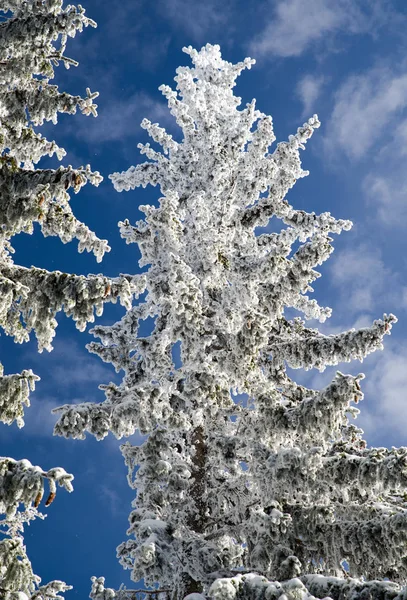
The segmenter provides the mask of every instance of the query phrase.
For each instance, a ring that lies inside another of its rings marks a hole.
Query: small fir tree
[[[56,122],[58,112],[75,113],[78,107],[85,115],[97,115],[94,100],[98,94],[87,91],[87,97],[73,96],[50,84],[56,67],[61,61],[67,67],[78,64],[64,55],[67,40],[88,25],[97,26],[92,20],[87,18],[82,7],[68,6],[64,9],[62,0],[3,0],[0,4],[2,20],[0,24],[0,327],[18,343],[28,341],[31,330],[36,333],[39,351],[52,349],[51,343],[57,323],[54,316],[61,310],[73,318],[82,331],[88,321],[94,321],[93,311],[101,315],[104,302],[119,300],[130,309],[132,296],[139,288],[138,277],[124,276],[112,279],[99,275],[79,276],[58,271],[51,272],[35,267],[27,268],[14,263],[11,238],[18,233],[32,233],[34,223],[38,223],[44,236],[56,234],[64,243],[76,238],[79,243],[79,251],[92,251],[99,262],[109,249],[106,240],[101,240],[73,215],[69,202],[69,188],[76,193],[87,181],[97,186],[102,178],[89,167],[74,169],[70,166],[56,169],[36,169],[35,165],[45,155],[56,155],[59,160],[67,153],[54,142],[50,142],[35,130],[46,121]],[[0,597],[5,600],[49,600],[62,597],[56,594],[70,588],[58,580],[40,587],[40,578],[33,573],[23,542],[23,525],[37,516],[45,479],[49,480],[50,490],[46,506],[53,501],[57,483],[72,491],[72,477],[60,467],[45,471],[26,460],[17,461],[5,457],[0,459],[0,512],[5,514],[0,530],[4,537],[0,542]],[[29,405],[29,393],[39,378],[29,369],[14,375],[5,375],[0,363],[0,422],[10,425],[14,422],[23,427],[23,405]]]
[[[115,325],[94,327],[93,332],[102,342],[89,344],[89,350],[125,373],[121,385],[102,385],[107,397],[102,404],[63,405],[55,434],[82,439],[87,430],[101,440],[111,431],[118,439],[131,435],[138,429],[149,437],[140,447],[126,443],[121,447],[129,471],[128,482],[137,492],[129,519],[129,540],[118,546],[118,558],[132,576],[175,600],[209,597],[219,600],[245,599],[368,598],[376,600],[406,597],[401,587],[407,577],[407,448],[367,448],[360,430],[348,421],[360,412],[354,405],[363,398],[360,382],[363,377],[338,373],[326,388],[315,391],[293,381],[286,367],[324,370],[326,366],[363,358],[379,348],[397,318],[389,314],[365,328],[327,336],[310,327],[299,317],[289,318],[288,309],[299,311],[308,320],[326,321],[332,311],[306,296],[319,273],[314,269],[332,254],[331,234],[350,229],[351,222],[292,208],[286,199],[287,193],[303,175],[299,153],[320,123],[315,115],[272,152],[268,151],[275,139],[271,118],[256,110],[254,100],[239,111],[241,100],[232,93],[238,74],[255,63],[250,59],[235,65],[222,60],[219,46],[206,45],[200,52],[184,47],[195,66],[177,68],[176,91],[165,85],[160,88],[184,136],[179,143],[157,124],[144,120],[141,125],[164,151],[159,153],[147,144],[138,146],[150,161],[110,176],[118,192],[149,184],[161,186],[159,206],[139,206],[147,218],[136,223],[120,222],[121,237],[140,246],[147,296]],[[104,588],[104,578],[93,578],[92,600],[135,598],[137,592]],[[154,331],[147,337],[138,336],[139,321],[154,316]],[[281,232],[257,234],[256,228],[266,226],[272,217],[281,221]],[[181,344],[181,366],[174,366],[174,345]],[[248,401],[235,401],[234,394],[245,394]]]

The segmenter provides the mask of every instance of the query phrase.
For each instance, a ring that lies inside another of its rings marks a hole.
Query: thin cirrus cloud
[[[352,161],[359,161],[367,166],[361,179],[361,185],[366,204],[383,225],[400,227],[407,216],[407,176],[405,170],[405,156],[407,152],[407,119],[404,113],[407,108],[407,69],[386,66],[373,67],[366,72],[348,77],[341,85],[335,95],[332,113],[326,128],[327,134],[323,140],[325,156],[334,157],[337,165],[338,149]]]
[[[47,375],[43,382],[39,382],[38,386],[49,385],[50,390],[54,390],[57,383],[60,391],[60,395],[72,395],[72,388],[88,383],[92,386],[97,383],[98,384],[114,376],[113,369],[102,363],[100,359],[86,350],[85,345],[81,346],[75,341],[61,336],[56,338],[53,351],[48,354],[40,355],[34,351],[26,353],[27,358],[34,371],[41,375],[41,370],[47,370]]]
[[[399,73],[389,68],[378,68],[374,67],[368,71],[358,75],[350,75],[339,88],[334,97],[334,107],[327,128],[329,135],[324,138],[325,149],[332,152],[339,146],[344,153],[351,159],[363,159],[375,143],[385,135],[387,128],[390,132],[399,118],[399,112],[407,106],[407,73],[403,72]],[[378,154],[380,148],[375,150],[374,156]],[[373,156],[369,155],[369,161]]]
[[[250,48],[254,56],[261,57],[273,56],[288,57],[297,57],[321,43],[325,45],[332,40],[332,35],[340,33],[351,34],[369,33],[374,34],[379,23],[382,27],[388,20],[391,14],[387,6],[387,2],[365,3],[358,0],[337,0],[333,2],[326,0],[308,0],[305,4],[304,0],[283,0],[270,4],[270,19],[265,28],[251,41]]]
[[[326,81],[323,76],[315,76],[309,73],[300,79],[296,87],[296,93],[303,106],[302,117],[309,116],[317,112],[316,109],[316,103],[321,93],[323,86]]]
[[[78,137],[83,137],[83,132],[86,126],[86,140],[90,143],[108,143],[114,141],[119,141],[128,139],[132,137],[139,137],[140,133],[139,127],[143,118],[147,118],[153,122],[159,122],[162,127],[174,128],[175,121],[169,112],[165,101],[153,99],[149,94],[142,92],[137,92],[130,97],[122,100],[121,99],[105,98],[98,111],[98,119],[92,120],[88,120],[81,130],[76,130]]]
[[[374,207],[378,218],[383,225],[399,228],[404,228],[407,217],[407,175],[405,164],[407,149],[407,119],[403,119],[399,124],[392,123],[391,130],[393,134],[392,140],[380,150],[375,160],[375,169],[368,173],[363,180],[362,188],[365,195],[367,205]]]
[[[397,145],[400,155],[405,156],[407,155],[407,118],[403,119],[397,126],[394,132],[394,143]]]
[[[24,407],[24,436],[28,436],[31,438],[52,438],[53,434],[53,430],[56,420],[56,416],[52,414],[52,410],[62,403],[56,397],[45,395],[41,393],[40,382],[36,385],[36,391],[30,395],[30,407]],[[16,437],[16,423],[7,428],[3,428],[2,433],[2,443],[12,443]]]
[[[377,352],[366,359],[366,379],[362,384],[365,397],[359,421],[366,434],[366,439],[373,444],[379,443],[385,445],[390,436],[394,444],[405,442],[405,433],[407,425],[407,372],[406,368],[407,360],[407,346],[391,340],[384,340],[384,352]]]
[[[156,4],[160,18],[164,17],[166,21],[170,21],[175,28],[187,32],[188,36],[197,41],[202,42],[206,42],[205,36],[219,30],[222,27],[227,26],[230,33],[233,20],[230,2],[226,0],[221,4],[215,0],[209,0],[206,2],[194,2],[190,0],[173,0],[170,2],[161,0]]]
[[[50,353],[40,355],[34,350],[29,350],[24,353],[24,358],[33,371],[40,376],[40,381],[37,382],[35,390],[30,396],[30,407],[25,408],[24,415],[25,426],[24,430],[25,434],[34,437],[48,438],[53,436],[53,429],[58,416],[52,413],[53,409],[66,403],[73,404],[89,400],[103,400],[103,394],[98,389],[99,383],[111,381],[115,376],[112,369],[105,365],[95,356],[89,354],[86,349],[74,341],[58,337],[55,342],[55,349]],[[14,425],[9,431],[11,440],[12,438]]]
[[[355,315],[359,313],[367,313],[374,314],[382,304],[386,305],[388,312],[405,307],[406,287],[401,279],[400,274],[392,271],[385,264],[378,249],[373,247],[371,243],[364,243],[341,250],[331,262],[330,276],[333,284],[339,291],[338,306],[346,305],[346,313],[350,312]]]
[[[384,164],[382,168],[367,174],[363,181],[362,186],[367,205],[373,206],[376,211],[376,215],[379,221],[384,225],[391,227],[395,227],[404,229],[407,216],[407,175],[405,169],[405,164],[395,164],[391,165],[391,161],[395,157],[389,154],[388,159],[390,162]]]

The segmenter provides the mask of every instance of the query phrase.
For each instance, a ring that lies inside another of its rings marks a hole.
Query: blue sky
[[[272,115],[278,141],[283,140],[315,112],[323,123],[303,152],[303,167],[310,170],[310,177],[300,180],[287,199],[297,208],[319,212],[330,211],[335,217],[352,219],[355,228],[334,238],[335,254],[321,269],[323,277],[314,284],[316,299],[333,308],[333,317],[321,327],[326,334],[368,324],[388,311],[399,316],[391,337],[385,337],[385,351],[370,356],[365,362],[340,365],[342,372],[367,373],[363,385],[365,396],[358,424],[364,428],[368,444],[383,446],[406,445],[407,417],[407,268],[406,259],[407,179],[407,81],[406,36],[407,6],[403,0],[273,0],[269,1],[209,0],[124,0],[115,8],[111,2],[85,1],[86,13],[98,22],[98,29],[87,29],[68,44],[67,54],[80,62],[79,68],[57,70],[56,81],[64,91],[84,94],[86,86],[99,93],[99,118],[61,115],[57,126],[46,125],[42,132],[69,151],[62,164],[89,164],[106,178],[99,188],[89,186],[71,200],[75,214],[111,244],[112,251],[99,266],[91,255],[77,254],[75,244],[64,245],[56,239],[22,235],[15,239],[16,263],[85,274],[102,272],[108,275],[138,272],[138,247],[126,245],[119,237],[117,222],[128,217],[132,223],[143,216],[136,207],[159,198],[156,189],[117,194],[106,176],[140,161],[136,144],[147,140],[139,124],[144,116],[168,128],[175,137],[180,135],[157,88],[161,83],[172,84],[176,66],[190,64],[180,48],[189,45],[199,48],[207,42],[220,44],[225,58],[235,63],[250,55],[258,63],[239,78],[236,92],[245,103],[256,97],[259,110]],[[46,469],[59,465],[75,475],[73,495],[60,490],[46,520],[35,522],[26,531],[26,544],[36,572],[46,581],[60,578],[75,587],[66,596],[67,600],[88,597],[91,575],[105,575],[108,586],[133,585],[115,559],[115,547],[124,539],[132,492],[126,484],[126,470],[115,439],[72,441],[53,437],[51,408],[67,402],[104,399],[97,384],[120,380],[110,368],[84,349],[91,336],[77,332],[72,322],[61,316],[52,353],[37,354],[34,341],[19,347],[3,335],[0,339],[2,360],[7,374],[31,367],[41,378],[26,414],[26,428],[1,427],[0,455],[26,458]],[[323,372],[295,373],[298,381],[320,388],[333,378],[335,367]],[[114,323],[124,313],[122,308],[108,305],[98,323]]]

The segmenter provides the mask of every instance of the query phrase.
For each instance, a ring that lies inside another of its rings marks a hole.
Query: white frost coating
[[[34,130],[45,121],[56,121],[58,112],[75,113],[78,107],[84,114],[97,114],[93,100],[99,95],[87,89],[85,98],[59,91],[57,86],[50,84],[56,66],[61,62],[68,66],[76,63],[64,55],[68,35],[72,37],[85,26],[96,26],[95,22],[86,17],[83,7],[70,5],[65,8],[60,0],[2,2],[0,9],[4,19],[0,26],[0,327],[18,343],[27,341],[32,330],[37,337],[39,350],[51,350],[57,322],[55,316],[61,310],[74,319],[79,330],[84,330],[88,322],[94,322],[94,310],[100,317],[105,302],[119,302],[129,309],[134,296],[138,296],[144,289],[143,276],[121,276],[113,279],[99,275],[79,276],[36,268],[25,268],[14,263],[11,237],[22,232],[32,234],[34,223],[39,223],[43,236],[56,235],[65,243],[75,238],[79,241],[79,252],[85,250],[92,251],[99,262],[109,248],[106,240],[101,240],[73,215],[70,205],[69,188],[77,193],[87,181],[97,186],[102,179],[99,173],[93,173],[88,166],[75,170],[71,166],[55,169],[37,169],[33,166],[44,156],[56,154],[60,160],[66,152]],[[20,428],[23,424],[23,405],[29,406],[28,396],[38,378],[28,369],[17,375],[4,376],[0,365],[0,421],[11,425],[15,420]]]
[[[28,341],[30,332],[34,331],[38,341],[38,346],[40,353],[43,349],[52,350],[51,342],[55,334],[57,312],[62,311],[68,316],[72,317],[80,331],[84,331],[87,323],[94,321],[94,311],[98,317],[103,313],[103,303],[108,302],[116,303],[118,298],[123,306],[130,310],[133,296],[138,297],[144,290],[144,277],[124,275],[116,278],[109,278],[102,275],[88,275],[88,276],[69,274],[58,271],[51,272],[34,267],[28,268],[12,265],[4,265],[2,272],[5,284],[0,280],[0,292],[4,289],[8,290],[0,299],[0,323],[6,334],[13,336],[17,343]]]
[[[177,144],[161,127],[144,120],[142,124],[163,153],[145,144],[139,148],[150,160],[110,177],[118,191],[159,184],[159,206],[141,205],[146,218],[132,225],[127,219],[119,224],[123,239],[139,245],[147,292],[145,300],[113,326],[92,329],[101,342],[88,345],[90,350],[125,373],[121,384],[104,384],[105,402],[60,407],[56,434],[80,438],[88,432],[102,440],[110,431],[118,438],[129,436],[138,429],[149,437],[139,448],[127,442],[122,446],[130,485],[138,492],[129,519],[128,540],[117,548],[121,565],[131,570],[133,580],[170,590],[168,598],[180,600],[189,594],[240,600],[310,600],[331,595],[336,600],[352,600],[354,592],[371,594],[373,600],[396,597],[407,574],[406,449],[367,449],[360,430],[348,421],[358,413],[363,375],[351,376],[339,372],[324,390],[313,390],[297,384],[287,373],[287,367],[311,369],[362,358],[379,348],[397,318],[388,314],[368,327],[325,337],[299,317],[287,319],[285,309],[294,307],[307,319],[325,320],[332,313],[307,295],[319,274],[315,269],[332,254],[332,235],[351,228],[351,222],[292,208],[285,198],[290,189],[303,175],[299,153],[320,123],[316,115],[272,151],[274,139],[272,119],[257,110],[254,101],[239,110],[240,100],[232,92],[238,74],[255,63],[249,58],[235,66],[223,60],[218,46],[207,45],[199,52],[186,47],[194,66],[177,68],[176,91],[164,85],[160,88],[184,136]],[[256,235],[255,228],[266,225],[272,216],[283,224],[282,232]],[[154,330],[149,337],[138,336],[139,321],[154,316]],[[318,574],[337,579],[334,586],[305,579]],[[180,341],[181,365],[176,369],[171,352]],[[100,578],[91,598],[104,598],[104,583]],[[249,394],[248,402],[234,402],[230,391]],[[397,582],[375,586],[369,579],[392,578]],[[344,576],[343,561],[349,564],[351,580]]]
[[[123,275],[113,279],[98,274],[86,277],[22,267],[14,263],[11,240],[17,233],[32,233],[37,222],[44,236],[57,236],[65,243],[77,238],[80,252],[86,250],[94,253],[98,263],[109,248],[106,240],[98,239],[92,231],[75,217],[70,206],[70,188],[75,194],[88,182],[96,186],[103,180],[98,172],[92,172],[89,166],[74,169],[70,166],[53,169],[34,168],[42,157],[55,155],[60,161],[67,153],[53,141],[49,141],[35,130],[47,121],[57,122],[58,113],[74,114],[78,109],[85,115],[97,115],[94,99],[99,95],[86,88],[86,97],[74,96],[49,83],[54,78],[54,67],[62,62],[67,68],[78,63],[65,55],[67,39],[88,26],[96,26],[81,6],[63,6],[62,0],[4,0],[0,7],[0,302],[0,327],[17,342],[27,341],[32,330],[37,337],[39,350],[50,349],[56,326],[55,314],[62,310],[74,319],[79,329],[83,330],[88,322],[94,322],[93,313],[101,314],[104,302],[120,302],[129,310],[133,298],[144,290],[143,277]],[[2,600],[64,600],[60,594],[71,588],[58,580],[40,586],[40,578],[33,573],[23,541],[23,526],[36,517],[44,517],[37,510],[44,492],[44,480],[49,483],[45,506],[54,500],[57,483],[72,492],[72,476],[59,467],[46,472],[26,460],[16,461],[11,458],[0,458],[0,513],[6,513],[0,524],[4,538],[0,542],[0,596]],[[29,395],[39,378],[29,369],[18,374],[4,375],[0,364],[0,421],[9,425],[16,422],[19,427],[23,427],[23,406],[29,406]]]
[[[24,412],[23,405],[30,407],[29,392],[35,390],[35,382],[39,381],[39,377],[33,373],[31,369],[22,371],[21,373],[10,375],[3,375],[4,371],[3,367],[0,363],[0,421],[10,426],[15,421],[19,428],[24,427],[24,421],[23,416]]]
[[[350,578],[325,577],[321,575],[310,575],[281,582],[275,581],[269,581],[265,578],[253,573],[242,575],[237,575],[228,579],[217,579],[209,589],[208,595],[211,600],[249,600],[253,599],[260,600],[315,600],[319,598],[326,600],[339,600],[343,598],[349,598],[353,600],[365,598],[379,598],[383,600],[405,600],[407,593],[407,589],[388,581],[377,581],[363,582]]]
[[[53,468],[46,472],[40,466],[34,466],[26,459],[18,461],[8,457],[0,457],[0,514],[5,514],[4,520],[0,520],[0,531],[5,537],[0,542],[0,584],[1,598],[12,600],[23,598],[42,600],[63,599],[58,593],[72,589],[62,581],[53,581],[43,586],[39,586],[41,579],[34,573],[23,542],[24,525],[37,517],[45,518],[37,509],[44,496],[44,481],[48,479],[49,491],[44,506],[49,506],[54,500],[56,492],[56,483],[63,487],[70,493],[73,489],[72,484],[73,476],[60,467]],[[20,509],[20,504],[24,504],[24,510]]]
[[[209,590],[209,595],[215,600],[235,600],[237,593],[238,582],[237,578],[233,579],[227,578],[222,579],[217,579],[212,585]]]
[[[51,469],[46,473],[39,466],[33,466],[26,458],[16,462],[13,458],[7,458],[0,457],[0,513],[5,513],[8,518],[13,518],[16,514],[20,503],[24,504],[26,508],[33,504],[37,507],[40,503],[44,493],[44,480],[48,480],[50,492],[46,501],[46,507],[54,500],[56,489],[56,483],[63,487],[69,492],[73,491],[72,483],[73,475],[67,473],[63,468],[59,467]]]
[[[85,26],[97,26],[92,20],[87,18],[82,7],[69,6],[64,8],[61,0],[29,1],[2,3],[0,10],[5,13],[8,9],[15,13],[0,24],[0,149],[2,154],[0,169],[0,209],[2,236],[5,240],[22,231],[32,233],[33,223],[39,222],[44,235],[58,235],[65,243],[75,238],[79,240],[79,250],[93,251],[99,261],[109,249],[106,240],[100,240],[82,223],[75,218],[69,205],[70,198],[67,190],[71,187],[76,194],[87,181],[97,186],[102,179],[99,173],[92,173],[89,166],[75,170],[71,167],[40,170],[33,167],[43,156],[56,154],[59,160],[67,153],[54,142],[50,142],[34,129],[48,120],[56,124],[58,112],[74,114],[78,108],[85,114],[97,115],[94,99],[99,95],[88,90],[85,98],[58,91],[58,86],[48,83],[54,78],[54,67],[61,62],[67,67],[78,64],[64,55],[68,35],[72,37]]]

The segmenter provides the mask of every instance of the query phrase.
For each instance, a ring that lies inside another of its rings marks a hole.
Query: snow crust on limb
[[[30,407],[29,395],[30,391],[34,391],[35,387],[35,382],[41,379],[33,373],[31,369],[25,370],[18,374],[4,375],[4,368],[0,363],[0,421],[10,426],[14,421],[20,429],[24,425],[24,421],[23,417],[24,411],[23,405]]]
[[[19,166],[15,158],[6,153],[0,160],[0,189],[1,193],[0,208],[2,231],[1,239],[7,240],[21,232],[32,234],[34,223],[39,223],[41,231],[44,236],[58,236],[64,244],[77,238],[79,252],[86,250],[94,253],[98,262],[102,260],[104,253],[110,250],[106,240],[101,240],[84,224],[76,219],[69,204],[70,198],[67,190],[71,187],[76,194],[88,182],[98,186],[102,179],[98,172],[92,173],[88,164],[85,168],[74,169],[70,166],[59,168],[55,170],[45,169],[30,169],[25,166]],[[2,151],[7,147],[3,144]]]
[[[73,476],[60,467],[53,468],[47,471],[38,466],[34,466],[26,459],[17,461],[8,457],[0,457],[0,514],[6,515],[0,522],[0,532],[4,537],[0,542],[0,594],[2,599],[15,600],[39,600],[64,599],[57,593],[66,591],[73,588],[60,581],[53,581],[40,587],[41,579],[33,572],[31,563],[27,555],[23,539],[24,525],[36,518],[46,518],[37,509],[41,502],[44,494],[44,481],[48,481],[49,491],[44,506],[49,506],[55,498],[57,484],[69,492],[73,491],[72,482]],[[24,509],[20,509],[20,504],[24,504]]]
[[[4,291],[0,304],[0,324],[7,335],[12,335],[17,343],[28,341],[30,331],[34,331],[38,341],[38,348],[40,352],[44,349],[52,350],[51,342],[55,334],[57,323],[55,316],[61,310],[68,316],[72,317],[80,331],[84,331],[88,322],[94,322],[94,311],[98,317],[103,314],[103,303],[108,302],[116,303],[118,298],[123,306],[130,308],[134,294],[137,298],[143,290],[143,277],[126,275],[115,278],[109,278],[102,275],[81,275],[69,274],[58,271],[51,272],[35,267],[27,268],[12,264],[3,266],[2,273],[3,277],[0,281],[0,291]]]
[[[89,350],[124,372],[122,383],[101,386],[107,396],[104,402],[61,407],[55,434],[83,438],[87,432],[102,440],[110,431],[119,439],[139,430],[149,436],[142,446],[122,445],[130,485],[137,493],[129,519],[128,539],[118,547],[118,557],[135,582],[143,578],[147,586],[169,591],[167,598],[179,600],[192,594],[223,598],[280,598],[284,600],[329,596],[349,600],[367,595],[375,600],[397,597],[407,577],[406,449],[367,449],[361,430],[348,420],[359,412],[355,406],[363,397],[360,385],[363,376],[338,373],[327,387],[319,391],[297,384],[286,368],[320,368],[363,357],[379,349],[397,319],[390,313],[368,327],[327,337],[305,323],[312,318],[323,322],[332,312],[307,296],[319,274],[317,269],[332,253],[332,235],[351,228],[351,222],[290,207],[285,195],[303,175],[299,153],[320,123],[316,115],[272,151],[269,146],[275,141],[272,119],[256,109],[254,100],[240,110],[241,100],[232,93],[237,75],[254,64],[251,58],[235,65],[223,60],[218,46],[207,45],[199,51],[186,47],[194,66],[177,68],[176,91],[164,85],[160,88],[184,136],[178,143],[162,128],[144,119],[142,124],[162,153],[147,144],[139,147],[149,161],[110,176],[118,192],[157,184],[162,192],[158,207],[140,206],[146,218],[133,224],[126,220],[119,224],[123,239],[139,245],[147,293],[145,299],[111,327],[96,326],[92,333],[101,340],[89,345]],[[92,600],[127,597],[128,592],[104,587],[104,578],[94,579]],[[266,225],[271,217],[281,220],[282,228],[278,233],[257,235],[256,227]],[[139,320],[155,317],[155,328],[149,337],[138,336]],[[171,352],[180,341],[181,366],[176,369]],[[230,392],[248,394],[248,402],[236,401]],[[298,310],[305,317],[287,318],[287,308]],[[350,565],[345,575],[344,560]]]
[[[387,581],[377,581],[363,582],[350,578],[325,577],[321,575],[304,576],[288,580],[281,583],[277,581],[268,581],[265,577],[250,573],[216,580],[209,589],[209,597],[215,600],[313,600],[316,598],[338,600],[342,598],[379,598],[383,600],[405,600],[407,590],[394,583]]]
[[[0,457],[0,513],[4,513],[7,517],[11,518],[15,516],[17,512],[19,504],[23,503],[27,509],[33,502],[36,508],[40,503],[44,493],[44,479],[48,480],[49,486],[49,494],[46,503],[47,507],[53,500],[56,493],[56,483],[63,487],[69,492],[73,491],[72,483],[73,475],[69,474],[61,467],[53,468],[46,472],[41,469],[41,467],[33,466],[26,458],[18,461],[8,457]]]

